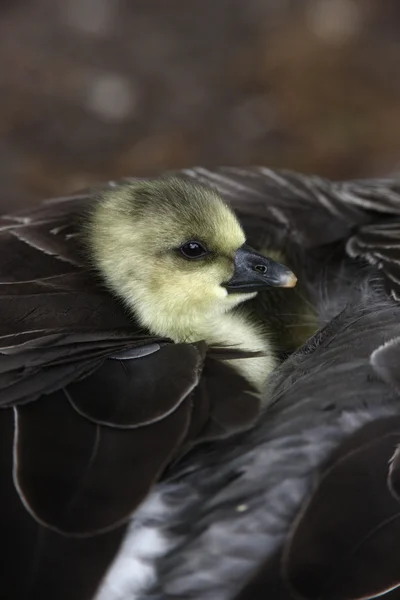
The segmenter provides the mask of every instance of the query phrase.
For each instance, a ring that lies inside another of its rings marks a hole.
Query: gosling
[[[296,283],[296,277],[287,267],[257,252],[247,245],[243,230],[236,216],[216,192],[208,188],[171,177],[154,180],[140,180],[103,193],[85,220],[83,234],[91,263],[110,291],[122,301],[140,325],[154,335],[171,338],[175,343],[204,341],[213,346],[226,346],[257,355],[229,361],[257,391],[261,390],[266,379],[278,362],[268,330],[240,306],[257,295],[258,291],[271,286],[292,288]]]

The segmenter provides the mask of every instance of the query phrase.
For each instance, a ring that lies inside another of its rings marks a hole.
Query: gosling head
[[[175,341],[194,341],[202,338],[206,323],[231,309],[236,305],[255,296],[260,289],[271,286],[293,287],[297,279],[288,268],[256,252],[245,243],[245,235],[235,215],[214,190],[173,178],[149,181],[140,181],[103,194],[87,221],[85,232],[92,261],[110,289],[133,311],[140,324],[154,334],[171,338]]]

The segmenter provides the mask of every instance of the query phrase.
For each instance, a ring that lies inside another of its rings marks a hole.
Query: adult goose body
[[[71,197],[51,200],[35,209],[1,218],[0,310],[0,474],[4,500],[0,524],[2,544],[1,586],[8,600],[70,600],[153,598],[233,598],[265,560],[269,565],[259,593],[281,584],[280,568],[271,568],[270,555],[279,551],[314,474],[345,437],[389,411],[391,420],[397,412],[396,342],[400,265],[398,252],[400,201],[396,180],[332,183],[318,178],[256,169],[191,169],[153,180],[131,179]],[[248,455],[264,457],[264,448],[285,460],[286,424],[296,424],[300,449],[313,418],[332,421],[332,440],[322,428],[311,460],[306,452],[303,466],[293,462],[293,477],[302,479],[303,487],[289,489],[296,499],[286,510],[275,546],[254,539],[254,511],[248,510],[256,479],[261,489],[260,515],[274,515],[267,487],[285,473],[281,466],[263,459],[261,471],[251,471]],[[361,371],[356,387],[348,385],[356,370],[349,357],[341,372],[343,388],[335,389],[337,400],[330,409],[324,393],[331,367],[347,349]],[[308,597],[300,576],[309,567],[292,560],[289,581],[294,591]],[[233,542],[226,514],[243,528],[243,544]],[[219,531],[218,560],[205,560],[213,544],[208,534]],[[363,412],[368,416],[354,418],[354,428],[342,423],[337,415]],[[388,494],[397,495],[397,462],[394,458]],[[262,397],[265,413],[254,430],[231,439],[232,434],[251,428],[258,416]],[[385,575],[372,589],[395,587],[394,577]],[[310,391],[299,384],[309,375],[316,403],[307,404]],[[183,555],[194,568],[191,578],[185,571]],[[176,509],[177,490],[185,490]],[[326,355],[324,343],[338,352]],[[270,439],[285,441],[275,448]],[[298,350],[280,366],[281,359]],[[361,399],[371,393],[366,407]],[[326,328],[313,336],[320,324]],[[388,457],[396,450],[389,445]]]

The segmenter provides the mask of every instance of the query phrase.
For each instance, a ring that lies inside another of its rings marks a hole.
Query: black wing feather
[[[14,442],[14,481],[22,502],[35,520],[49,528],[69,536],[91,535],[112,529],[124,523],[143,499],[179,447],[188,429],[191,409],[190,404],[184,403],[169,415],[147,427],[140,427],[133,431],[99,426],[80,416],[72,407],[69,401],[61,391],[53,395],[15,409],[16,415],[16,434]]]
[[[205,343],[196,345],[182,344],[169,344],[162,347],[156,352],[133,360],[108,360],[90,376],[78,382],[70,384],[66,390],[66,394],[75,410],[88,419],[99,424],[122,428],[136,428],[161,420],[176,410],[198,384],[201,376],[206,347]],[[110,398],[115,400],[110,403]]]
[[[388,462],[400,440],[400,417],[393,417],[365,426],[342,445],[334,454],[319,480],[318,486],[297,520],[288,541],[283,560],[283,577],[296,595],[309,599],[344,600],[359,600],[378,596],[400,586],[400,558],[395,549],[400,538],[400,504],[389,492],[387,481]]]

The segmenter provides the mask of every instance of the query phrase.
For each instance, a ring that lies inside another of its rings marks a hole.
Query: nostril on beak
[[[267,268],[265,265],[255,265],[253,268],[253,270],[261,273],[264,274],[266,273],[268,269]]]

